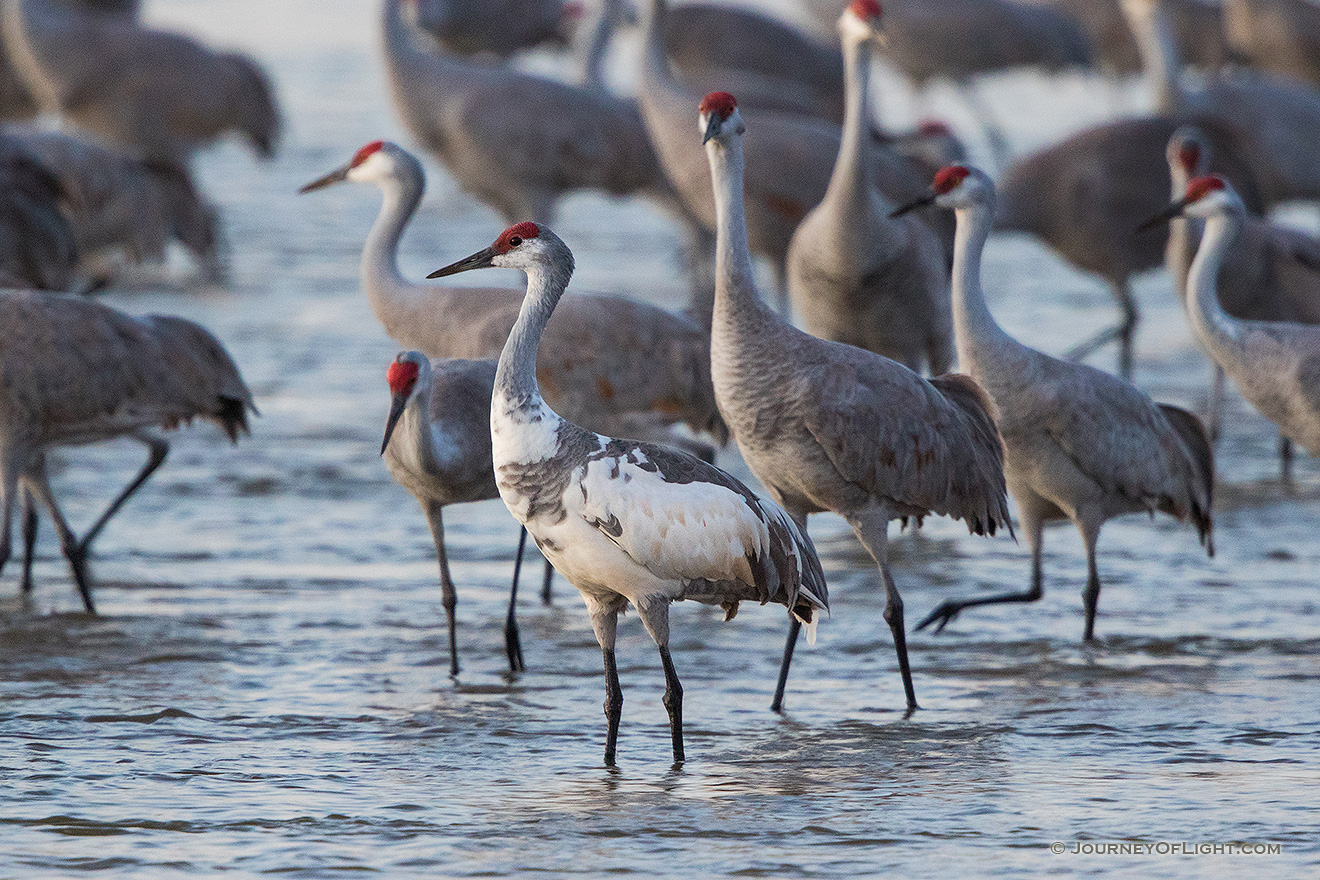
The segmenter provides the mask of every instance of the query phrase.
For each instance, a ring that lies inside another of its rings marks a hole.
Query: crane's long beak
[[[720,135],[722,128],[723,122],[718,113],[712,112],[709,117],[702,141],[703,146],[712,139]]]
[[[382,456],[388,446],[393,432],[407,405],[407,396],[394,395],[391,402],[391,406],[386,425],[380,452]]]
[[[346,181],[352,166],[346,165],[327,174],[301,187],[298,192],[303,194],[339,183]]]
[[[890,212],[889,216],[891,219],[902,216],[914,210],[925,207],[934,203],[937,197],[936,192],[932,191],[919,198],[897,208]]]
[[[428,280],[452,275],[462,272],[471,270],[491,267],[496,254],[492,247],[488,247],[478,252],[440,269],[434,271],[427,275]]]
[[[1134,233],[1141,233],[1167,222],[1180,215],[1189,202],[1185,198],[1174,202],[1158,214],[1141,223],[1136,229]]]

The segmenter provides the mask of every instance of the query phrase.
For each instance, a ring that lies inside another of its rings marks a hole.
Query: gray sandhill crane
[[[868,156],[873,147],[869,131],[869,83],[872,45],[882,38],[880,4],[874,0],[853,0],[838,21],[846,63],[848,103],[840,148],[828,188],[821,202],[809,213],[793,235],[787,258],[788,284],[792,305],[803,329],[815,336],[858,346],[896,360],[917,372],[925,365],[933,376],[946,372],[954,360],[946,252],[933,230],[913,216],[890,219],[892,206],[867,178]]]
[[[0,135],[0,286],[49,290],[68,290],[72,284],[78,260],[78,250],[75,232],[67,217],[69,194],[58,178],[49,169],[26,152],[13,140]]]
[[[963,166],[951,166],[938,174],[928,196],[899,210],[933,204],[956,211],[958,232],[953,273],[954,323],[960,362],[986,390],[997,406],[1006,453],[1005,472],[1032,555],[1032,583],[1028,591],[943,602],[917,626],[919,630],[936,623],[936,633],[967,608],[988,604],[1037,601],[1043,595],[1042,528],[1047,521],[1067,518],[1079,529],[1087,549],[1088,581],[1083,594],[1085,609],[1084,640],[1092,641],[1100,585],[1095,549],[1101,527],[1108,519],[1127,513],[1160,511],[1193,523],[1208,553],[1213,554],[1212,532],[1213,452],[1204,428],[1195,416],[1173,406],[1158,404],[1128,382],[1091,367],[1053,358],[1019,343],[998,326],[987,306],[980,281],[981,254],[992,227],[996,201],[994,186],[983,172]]]
[[[380,451],[393,478],[416,498],[425,513],[437,551],[443,604],[447,619],[452,676],[459,674],[455,614],[457,597],[448,562],[443,517],[446,505],[498,498],[493,469],[490,428],[490,405],[496,368],[495,360],[428,359],[421,351],[399,352],[386,373],[391,393],[391,407]],[[505,626],[506,653],[513,673],[525,670],[516,620],[517,587],[526,530],[522,532]],[[547,561],[547,584],[553,570]]]
[[[766,110],[749,110],[747,116],[755,122],[756,135],[746,144],[751,160],[747,181],[747,222],[752,252],[767,259],[778,274],[779,294],[785,293],[785,263],[792,235],[810,210],[824,197],[841,143],[840,128],[821,119]],[[691,134],[691,112],[703,95],[674,78],[660,37],[668,12],[668,0],[645,0],[643,7],[643,49],[640,59],[638,102],[648,131],[666,172],[685,204],[709,231],[716,228],[715,204],[706,158]],[[881,147],[869,151],[869,178],[891,201],[902,202],[925,190],[925,185],[908,159]],[[935,227],[950,242],[953,230]]]
[[[199,418],[216,423],[234,442],[247,431],[247,412],[256,412],[250,392],[222,344],[200,325],[177,317],[154,315],[135,317],[83,298],[26,291],[0,291],[0,326],[5,327],[0,353],[0,469],[0,568],[10,555],[12,519],[19,485],[42,502],[52,518],[87,612],[95,613],[86,561],[89,545],[109,520],[165,459],[169,444],[150,429],[170,429]],[[74,535],[58,507],[47,478],[44,453],[51,448],[92,443],[122,437],[131,438],[149,447],[148,462],[81,539]],[[35,529],[27,538],[29,555]]]
[[[1142,69],[1141,55],[1118,0],[1032,0],[1052,6],[1076,18],[1087,32],[1096,66],[1111,75],[1140,73]],[[1197,0],[1165,0],[1170,24],[1181,54],[1191,66],[1206,72],[1218,72],[1230,59],[1231,50],[1221,22],[1219,5]]]
[[[1002,161],[1010,154],[1008,142],[978,92],[978,78],[984,74],[1021,67],[1031,67],[1050,72],[1091,65],[1090,45],[1083,30],[1075,19],[1051,8],[1008,0],[885,0],[887,42],[884,55],[917,89],[945,77],[957,85],[986,135],[992,149]],[[807,7],[823,23],[833,23],[839,12],[839,0],[808,0]]]
[[[1320,327],[1279,321],[1257,321],[1232,318],[1218,300],[1217,277],[1247,212],[1243,202],[1227,181],[1218,175],[1193,178],[1183,196],[1147,223],[1155,223],[1182,214],[1204,221],[1204,230],[1187,282],[1190,323],[1201,347],[1221,366],[1246,398],[1259,411],[1277,425],[1284,436],[1304,447],[1311,455],[1320,455]]]
[[[146,159],[186,166],[191,154],[232,130],[244,136],[261,157],[273,155],[281,125],[270,84],[256,62],[242,54],[215,51],[186,36],[147,28],[117,16],[89,14],[67,0],[6,0],[3,13],[3,34],[9,58],[42,109],[57,114],[95,136]]]
[[[1302,232],[1277,225],[1250,214],[1244,218],[1234,246],[1228,250],[1216,282],[1220,304],[1231,317],[1250,320],[1320,324],[1320,241]],[[1211,148],[1203,134],[1193,126],[1184,126],[1174,133],[1166,150],[1174,202],[1183,197],[1192,178],[1209,175]],[[1183,216],[1171,218],[1166,263],[1183,303],[1187,307],[1187,280],[1201,235],[1200,224]],[[1215,363],[1207,419],[1212,438],[1218,436],[1225,372]],[[1291,478],[1291,441],[1282,436],[1280,448],[1282,478],[1286,484]]]
[[[498,362],[490,421],[496,481],[505,504],[560,572],[583,593],[606,667],[606,765],[614,763],[622,701],[614,655],[617,615],[632,603],[658,647],[666,679],[664,702],[669,714],[674,761],[683,762],[682,689],[669,653],[669,604],[682,598],[723,607],[731,620],[742,601],[782,603],[813,637],[818,612],[829,610],[826,584],[816,552],[805,532],[780,506],[759,498],[731,475],[693,456],[661,446],[591,433],[556,414],[542,397],[537,379],[537,346],[571,277],[575,261],[568,247],[547,227],[525,221],[506,230],[491,246],[428,276],[437,277],[491,266],[521,269],[528,276],[526,299]]]
[[[23,127],[9,127],[0,132],[0,145],[15,145],[53,173],[69,196],[66,200],[82,267],[95,277],[107,275],[118,258],[136,264],[164,262],[169,243],[179,241],[208,277],[220,274],[223,261],[216,211],[204,200],[180,165],[148,163],[119,154],[57,131]]]
[[[1017,161],[1005,174],[1000,185],[1000,210],[994,221],[997,230],[1022,232],[1038,237],[1072,265],[1107,280],[1123,313],[1121,323],[1070,349],[1068,357],[1079,360],[1111,341],[1119,342],[1119,373],[1131,377],[1133,339],[1139,315],[1129,284],[1134,274],[1162,265],[1167,238],[1158,230],[1135,236],[1130,230],[1161,207],[1168,171],[1161,159],[1167,142],[1179,125],[1191,121],[1203,129],[1215,146],[1213,162],[1217,169],[1242,182],[1254,211],[1263,213],[1267,204],[1255,184],[1255,165],[1244,157],[1253,155],[1251,143],[1243,132],[1212,117],[1185,117],[1156,116],[1119,120],[1089,128]]]
[[[992,404],[974,381],[957,373],[926,380],[899,363],[856,347],[811,337],[780,318],[761,302],[754,283],[743,208],[744,133],[749,129],[729,96],[716,93],[703,100],[700,115],[718,210],[716,299],[712,335],[712,362],[718,404],[750,469],[805,533],[808,514],[829,510],[843,516],[877,565],[886,594],[884,617],[892,632],[909,714],[918,709],[907,653],[902,601],[888,564],[888,522],[937,514],[963,519],[973,534],[991,534],[1009,522],[1001,445]],[[772,709],[779,712],[799,626],[790,627]]]
[[[1253,143],[1252,159],[1262,188],[1271,204],[1291,199],[1320,200],[1320,163],[1316,162],[1312,145],[1320,139],[1320,93],[1301,83],[1263,74],[1240,71],[1232,76],[1212,78],[1199,90],[1188,89],[1183,82],[1181,60],[1160,0],[1123,0],[1123,7],[1138,41],[1147,77],[1153,82],[1159,112],[1211,116],[1249,132]]]
[[[1230,45],[1254,67],[1274,74],[1289,77],[1320,88],[1320,6],[1307,0],[1222,0],[1223,27]]]
[[[569,40],[576,17],[573,5],[560,0],[417,0],[417,23],[447,51],[464,55],[488,54],[505,58],[517,51],[543,44],[564,44]]]

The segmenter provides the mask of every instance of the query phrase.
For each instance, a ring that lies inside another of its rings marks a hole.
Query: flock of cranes
[[[875,561],[909,716],[919,708],[902,599],[888,551],[890,522],[949,515],[978,536],[1013,530],[1009,496],[1032,561],[1025,591],[947,599],[916,624],[937,631],[976,605],[1034,602],[1043,596],[1043,525],[1068,519],[1086,545],[1083,639],[1094,639],[1101,580],[1097,539],[1106,520],[1132,512],[1163,513],[1192,526],[1213,555],[1214,448],[1226,375],[1279,430],[1286,478],[1293,443],[1320,454],[1320,240],[1263,218],[1275,204],[1320,198],[1320,100],[1309,40],[1320,40],[1320,8],[1302,0],[1224,0],[1222,12],[1192,0],[802,0],[803,12],[837,28],[837,44],[739,5],[602,0],[586,9],[561,1],[382,0],[382,49],[395,110],[412,138],[511,224],[491,245],[427,277],[500,266],[525,272],[527,290],[422,284],[402,276],[397,248],[425,192],[422,164],[398,143],[373,141],[301,192],[347,182],[375,185],[383,202],[361,253],[361,287],[386,332],[404,348],[385,371],[391,404],[380,451],[391,474],[421,505],[435,541],[453,674],[459,673],[455,585],[445,544],[444,508],[499,496],[529,535],[547,560],[543,597],[556,570],[582,593],[602,653],[606,684],[606,764],[614,763],[623,701],[615,655],[617,616],[631,605],[660,650],[675,762],[684,760],[681,681],[670,653],[669,604],[684,599],[720,606],[731,620],[744,600],[785,605],[790,622],[772,708],[781,710],[795,643],[830,610],[826,579],[807,530],[810,513],[839,514]],[[30,591],[38,502],[47,510],[88,611],[95,611],[87,561],[91,541],[167,456],[157,429],[208,419],[237,441],[257,407],[232,358],[206,329],[177,317],[128,315],[78,295],[112,282],[121,262],[158,263],[175,242],[213,279],[224,271],[220,217],[191,181],[192,156],[228,132],[246,139],[260,157],[277,149],[281,118],[268,80],[253,60],[140,24],[137,3],[118,0],[4,0],[0,7],[0,115],[23,122],[0,132],[0,279],[13,288],[0,293],[0,568],[11,556],[14,519],[22,519],[22,592]],[[580,189],[652,199],[686,231],[692,295],[677,313],[609,294],[569,294],[574,254],[551,229],[561,198]],[[991,315],[981,281],[982,250],[994,230],[1026,231],[1112,284],[1124,315],[1118,325],[1060,360],[1018,342]],[[1144,72],[1156,89],[1155,113],[1101,124],[1017,161],[976,92],[982,74],[1020,67]],[[1134,386],[1132,275],[1166,264],[1196,339],[1216,368],[1207,422]],[[968,163],[961,142],[940,122],[893,132],[874,118],[873,58],[880,55],[918,87],[937,77],[960,85],[1006,168],[999,183]],[[69,528],[49,484],[47,451],[126,436],[148,447],[148,462],[81,538]],[[506,59],[527,46],[573,43],[583,48],[580,84],[526,74]],[[613,34],[633,20],[641,31],[636,100],[613,94],[604,64]],[[769,498],[712,463],[730,439]],[[525,668],[516,622],[516,566],[504,636],[510,669]],[[1119,376],[1076,362],[1110,340],[1120,344]],[[757,291],[753,261],[767,259],[777,290]],[[60,131],[33,126],[36,115],[61,119]],[[1205,76],[1189,86],[1184,57]]]

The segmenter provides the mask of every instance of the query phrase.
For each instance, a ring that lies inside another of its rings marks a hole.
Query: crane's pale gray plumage
[[[247,431],[247,412],[255,412],[251,394],[231,358],[217,339],[198,324],[176,317],[156,315],[135,317],[81,298],[24,291],[0,291],[0,398],[0,567],[9,556],[13,514],[19,484],[42,501],[53,519],[88,612],[95,611],[85,564],[88,545],[122,504],[162,462],[169,446],[148,429],[170,429],[198,418],[214,422],[234,441]],[[148,445],[151,455],[146,465],[80,540],[73,534],[55,502],[45,471],[44,453],[52,447],[92,443],[125,436]]]
[[[500,358],[491,410],[491,430],[496,481],[503,501],[559,571],[583,593],[604,658],[607,686],[605,764],[613,764],[622,702],[614,654],[618,614],[632,604],[659,648],[666,679],[665,705],[669,713],[674,759],[682,762],[682,689],[669,653],[668,605],[681,598],[722,606],[731,619],[743,600],[784,604],[795,618],[814,627],[819,612],[828,610],[825,582],[816,553],[805,533],[783,509],[757,497],[734,477],[694,457],[655,445],[594,434],[561,418],[542,399],[537,380],[537,345],[572,274],[574,258],[565,244],[547,228],[525,221],[505,231],[492,246],[432,274],[431,278],[490,266],[517,268],[528,274],[527,296]]]
[[[1197,417],[1175,407],[1156,403],[1130,383],[1089,366],[1056,359],[1018,343],[996,323],[987,306],[980,282],[980,260],[996,211],[994,186],[981,171],[954,165],[938,174],[930,195],[917,204],[932,202],[957,211],[958,235],[953,274],[954,323],[960,364],[984,387],[997,405],[1006,452],[1005,475],[1032,553],[1032,583],[1029,591],[941,603],[918,627],[937,623],[937,632],[964,609],[984,604],[1037,601],[1043,594],[1042,531],[1045,521],[1069,518],[1083,535],[1088,558],[1084,638],[1092,640],[1100,585],[1095,546],[1104,521],[1122,514],[1160,511],[1193,523],[1211,554],[1213,454],[1208,438]]]
[[[415,0],[417,9],[417,24],[434,38],[445,51],[466,55],[490,54],[504,58],[519,50],[543,44],[565,44],[571,36],[574,17],[564,0]]]
[[[1165,217],[1180,211],[1205,222],[1203,234],[1188,280],[1189,318],[1198,341],[1213,360],[1223,368],[1249,402],[1278,426],[1283,435],[1304,447],[1312,456],[1320,455],[1320,327],[1284,322],[1241,320],[1228,315],[1218,301],[1217,278],[1226,255],[1242,225],[1246,209],[1231,185],[1219,176],[1193,178],[1183,199],[1170,206]]]
[[[649,418],[663,425],[684,422],[697,432],[708,432],[721,444],[728,437],[715,405],[709,365],[709,335],[698,321],[622,297],[576,295],[565,302],[551,321],[538,358],[543,390],[552,404],[580,422],[605,431]],[[357,153],[351,163],[302,188],[304,192],[346,180],[374,184],[383,191],[382,209],[364,245],[361,266],[362,288],[388,334],[404,346],[421,350],[430,357],[486,358],[498,355],[516,319],[523,295],[514,289],[457,288],[408,282],[398,270],[398,243],[424,192],[424,175],[418,159],[393,143],[372,142]]]
[[[838,158],[824,199],[808,214],[794,234],[787,256],[788,286],[794,311],[805,330],[816,336],[861,347],[893,359],[920,373],[924,365],[933,376],[946,372],[954,359],[946,253],[934,231],[915,216],[890,218],[893,205],[870,182],[867,173],[871,143],[868,87],[872,45],[882,34],[879,14],[872,18],[865,3],[853,3],[838,20],[846,61],[848,103]]]
[[[1221,0],[1224,30],[1232,49],[1247,60],[1255,68],[1320,87],[1320,6],[1307,0]]]
[[[270,83],[255,62],[245,55],[215,51],[186,36],[145,28],[116,15],[90,14],[68,0],[5,0],[2,31],[8,56],[42,111],[55,113],[95,136],[148,159],[185,165],[193,152],[232,130],[244,136],[261,156],[273,155],[281,125]]]
[[[884,615],[893,635],[909,714],[917,707],[907,656],[902,601],[888,567],[888,521],[937,514],[963,519],[972,533],[991,533],[1008,522],[1001,444],[992,403],[969,377],[953,374],[927,381],[899,363],[858,348],[813,337],[789,325],[761,302],[754,285],[743,207],[744,132],[754,137],[730,99],[717,93],[703,102],[701,118],[719,215],[716,300],[712,336],[712,363],[717,402],[750,469],[805,532],[808,513],[831,511],[843,516],[878,565],[887,596]],[[789,635],[774,705],[778,710],[798,630],[794,625]]]

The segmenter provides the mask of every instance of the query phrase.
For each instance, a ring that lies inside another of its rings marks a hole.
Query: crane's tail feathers
[[[1157,404],[1185,447],[1193,474],[1194,483],[1189,493],[1191,500],[1190,508],[1186,513],[1198,531],[1199,537],[1209,556],[1214,556],[1213,529],[1214,460],[1213,447],[1207,430],[1199,418],[1193,414],[1180,408],[1161,403]]]
[[[765,504],[766,524],[770,529],[771,561],[779,577],[780,584],[786,587],[784,599],[791,615],[806,626],[808,644],[814,645],[819,617],[817,611],[828,612],[828,591],[819,557],[809,537],[782,508]]]
[[[1016,540],[1009,512],[1004,474],[1004,444],[998,428],[999,410],[991,397],[972,377],[959,373],[949,373],[929,380],[946,399],[962,413],[970,430],[974,453],[960,464],[963,502],[952,511],[964,519],[972,534],[993,535],[1001,527],[1007,527],[1011,536]]]

